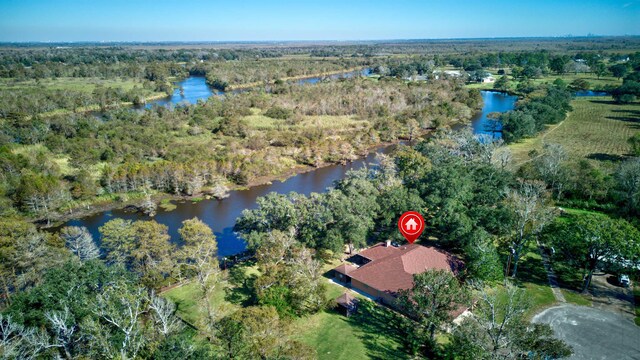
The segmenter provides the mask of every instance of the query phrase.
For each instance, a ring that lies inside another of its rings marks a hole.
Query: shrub
[[[273,106],[265,112],[265,116],[275,119],[280,119],[284,120],[290,118],[293,114],[293,112],[289,109],[284,108],[277,106]]]

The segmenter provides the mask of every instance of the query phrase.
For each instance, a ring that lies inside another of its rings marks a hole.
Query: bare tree
[[[121,338],[120,345],[114,346],[112,341],[100,341],[104,348],[102,351],[111,356],[117,353],[122,360],[135,358],[142,345],[144,340],[140,323],[141,317],[145,311],[148,299],[145,288],[140,287],[131,292],[122,284],[114,284],[101,294],[98,294],[96,298],[96,306],[94,313],[108,325],[103,327],[98,323],[94,323],[94,328],[99,334],[97,335],[103,339],[111,338],[108,334],[120,334],[116,336]]]
[[[61,237],[65,240],[66,245],[70,250],[73,253],[79,257],[83,261],[99,258],[100,254],[100,251],[93,240],[92,236],[86,227],[79,227],[73,226],[71,227],[64,227],[60,232]]]
[[[13,321],[10,315],[4,315],[0,313],[0,357],[3,359],[37,359],[45,351],[57,345],[50,344],[47,333],[31,328],[27,328]]]
[[[173,302],[164,298],[157,296],[152,291],[149,307],[151,311],[151,315],[159,332],[166,337],[180,329],[182,325],[179,318],[176,315],[176,307]]]
[[[511,238],[509,259],[507,267],[507,275],[512,261],[513,265],[512,277],[516,278],[518,263],[522,254],[530,240],[539,234],[542,230],[554,217],[554,211],[545,204],[546,200],[543,186],[539,183],[523,182],[517,190],[511,189],[507,191],[506,202],[512,213],[513,219],[514,234]]]
[[[513,159],[512,153],[509,148],[505,146],[498,149],[493,153],[492,162],[495,166],[503,170],[507,168]]]
[[[65,306],[63,311],[54,311],[48,312],[44,315],[49,321],[52,329],[55,333],[55,343],[63,352],[66,359],[70,359],[73,358],[72,353],[73,344],[79,340],[75,338],[78,328],[77,324],[73,320],[68,308]]]
[[[544,145],[542,155],[536,159],[535,164],[542,178],[551,188],[556,194],[558,198],[561,198],[568,178],[564,164],[567,158],[567,154],[564,148],[559,144],[550,143]]]

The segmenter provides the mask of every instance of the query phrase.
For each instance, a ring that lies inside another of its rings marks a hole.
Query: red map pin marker
[[[423,217],[417,212],[413,211],[406,211],[400,218],[398,222],[398,227],[402,235],[406,238],[409,243],[413,243],[421,234],[423,231],[425,226]]]

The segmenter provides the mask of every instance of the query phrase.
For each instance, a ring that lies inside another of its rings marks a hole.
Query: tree
[[[100,252],[94,241],[92,236],[86,227],[80,227],[72,226],[70,227],[64,227],[60,232],[60,236],[64,239],[66,244],[70,251],[84,261],[95,259],[100,256]]]
[[[508,190],[506,198],[507,207],[511,210],[513,231],[510,242],[510,251],[507,272],[513,262],[512,277],[516,278],[519,260],[528,243],[541,232],[545,225],[549,223],[553,217],[553,212],[545,203],[545,196],[543,188],[540,184],[528,182],[523,182],[517,190]]]
[[[112,357],[117,356],[123,359],[134,359],[144,344],[144,335],[141,322],[143,315],[147,308],[147,297],[145,288],[130,289],[126,283],[116,282],[96,296],[96,303],[93,311],[97,319],[91,319],[86,326],[88,331],[96,340],[96,344],[101,347],[93,350],[105,357]]]
[[[575,91],[585,91],[590,89],[591,85],[589,82],[584,79],[579,78],[574,80],[569,84],[569,88],[570,88]]]
[[[453,320],[451,313],[459,307],[466,303],[468,295],[465,288],[455,276],[448,270],[429,270],[423,273],[414,275],[414,285],[412,289],[400,290],[397,303],[412,318],[418,323],[407,324],[414,331],[411,335],[415,340],[414,344],[419,344],[427,348],[413,348],[414,352],[419,351],[426,353],[434,349],[436,332],[443,325]],[[427,342],[421,344],[421,340]]]
[[[563,56],[559,56],[551,59],[549,63],[549,68],[553,71],[560,75],[564,73],[565,71],[565,67],[569,60],[567,57]]]
[[[273,307],[268,306],[264,307],[249,307],[243,308],[220,320],[217,325],[218,332],[216,338],[224,357],[230,359],[270,359],[274,358],[285,359],[311,359],[315,357],[315,351],[307,345],[289,339],[289,330],[284,322],[279,318],[278,313]]]
[[[593,68],[595,74],[597,75],[598,79],[602,76],[606,75],[608,70],[607,69],[606,65],[603,62],[599,61],[598,61]]]
[[[157,296],[152,292],[150,296],[149,307],[151,311],[151,316],[158,332],[165,338],[172,334],[181,330],[182,326],[180,319],[176,315],[177,308],[175,304],[171,301],[159,296]]]
[[[569,178],[568,169],[565,163],[567,158],[567,152],[561,144],[547,143],[543,147],[543,152],[533,160],[534,168],[536,168],[540,175],[541,179],[547,183],[558,199],[562,198],[564,192]]]
[[[616,170],[614,174],[616,185],[615,192],[625,206],[626,212],[631,214],[636,213],[640,210],[640,158],[632,158],[622,163]]]
[[[605,215],[586,214],[572,216],[568,221],[558,222],[545,231],[546,241],[552,245],[565,260],[583,270],[583,292],[587,292],[591,284],[593,272],[605,261],[617,264],[623,264],[634,263],[640,260],[640,232],[628,222],[622,219],[612,219]]]
[[[629,138],[628,142],[631,148],[631,152],[634,156],[639,157],[640,157],[640,133],[636,133],[636,134]]]
[[[610,65],[609,70],[613,76],[619,79],[623,78],[628,72],[628,66],[624,64],[615,64],[611,66]]]
[[[167,226],[158,223],[154,221],[139,221],[133,222],[129,220],[115,219],[108,222],[99,229],[102,235],[102,243],[107,252],[107,259],[113,262],[124,264],[139,274],[143,283],[150,288],[159,287],[164,279],[170,274],[173,268],[172,255],[175,251],[175,246],[171,244]]]
[[[468,360],[483,359],[520,359],[524,358],[543,359],[551,358],[556,359],[570,356],[572,352],[571,348],[562,341],[554,338],[552,329],[546,324],[530,324],[526,318],[526,311],[529,307],[525,292],[508,282],[504,291],[480,289],[479,300],[472,316],[466,317],[459,326],[454,328],[452,340],[449,346],[451,353],[457,358]]]
[[[253,284],[255,295],[258,301],[262,305],[274,306],[281,316],[298,316],[319,311],[326,305],[325,286],[322,275],[322,264],[313,258],[311,251],[297,243],[292,232],[286,233],[278,231],[273,231],[262,235],[264,238],[256,251],[256,258],[261,275],[256,280]]]
[[[48,225],[51,220],[52,214],[63,202],[69,198],[68,191],[64,188],[62,183],[58,179],[52,175],[44,175],[36,174],[30,171],[26,171],[20,178],[20,184],[17,190],[18,198],[24,209],[38,216],[43,216],[47,221]]]
[[[493,88],[496,90],[503,92],[507,92],[508,91],[510,87],[510,83],[507,76],[503,75],[495,81]]]
[[[217,244],[215,236],[210,227],[196,217],[189,220],[185,220],[182,227],[178,231],[184,244],[179,251],[181,269],[186,276],[193,276],[196,280],[201,292],[202,298],[207,314],[207,320],[206,324],[212,324],[215,317],[214,310],[210,301],[210,297],[218,282],[220,271],[217,255]]]
[[[2,295],[0,298],[4,304],[10,302],[12,294],[18,291],[27,289],[41,282],[43,274],[50,268],[60,264],[70,255],[64,248],[64,243],[56,236],[52,234],[38,231],[34,225],[19,219],[11,218],[1,218],[0,223],[0,283]]]

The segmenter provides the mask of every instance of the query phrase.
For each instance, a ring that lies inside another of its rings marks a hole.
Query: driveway
[[[550,324],[558,338],[562,339],[573,348],[574,355],[569,359],[610,359],[614,360],[633,359],[640,359],[640,327],[637,326],[627,317],[615,312],[589,307],[584,307],[572,305],[562,305],[545,310],[533,318],[534,322]]]

